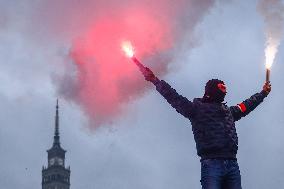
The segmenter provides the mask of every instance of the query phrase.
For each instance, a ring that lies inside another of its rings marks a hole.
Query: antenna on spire
[[[57,98],[56,105],[56,109],[55,122],[55,126],[54,141],[54,145],[60,145],[59,134],[59,103]]]

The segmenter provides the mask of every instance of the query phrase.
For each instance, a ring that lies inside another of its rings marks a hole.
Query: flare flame
[[[273,63],[278,50],[278,48],[282,39],[283,35],[284,13],[284,5],[282,1],[280,0],[259,0],[258,6],[258,10],[263,17],[264,19],[265,34],[267,39],[265,51],[266,65],[266,69],[271,69],[271,67]]]
[[[127,41],[123,41],[121,47],[122,45],[122,49],[125,53],[127,57],[128,56],[130,58],[132,58],[134,55],[134,49],[131,43],[132,42]]]
[[[271,69],[273,63],[275,58],[276,52],[277,54],[279,44],[274,43],[273,44],[272,39],[268,39],[268,43],[266,48],[265,51],[266,65],[266,69]]]

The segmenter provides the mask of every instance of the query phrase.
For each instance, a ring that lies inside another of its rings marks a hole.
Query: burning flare
[[[131,43],[132,42],[127,41],[123,41],[125,42],[122,42],[122,49],[129,58],[132,58],[134,55],[134,49]]]
[[[284,8],[284,5],[281,0],[259,0],[257,7],[257,8],[259,12],[263,17],[265,25],[264,24],[265,29],[266,41],[267,39],[265,52],[266,62],[266,67],[267,69],[271,69],[271,67],[274,61],[279,46],[283,36],[284,12],[283,13]]]
[[[266,63],[266,67],[267,69],[271,69],[273,63],[275,58],[276,52],[277,54],[277,46],[279,46],[272,43],[269,43],[265,50]]]

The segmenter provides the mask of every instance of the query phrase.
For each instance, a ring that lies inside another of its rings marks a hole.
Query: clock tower
[[[48,157],[48,165],[47,167],[43,167],[42,172],[42,189],[70,189],[70,167],[65,167],[65,155],[66,151],[62,148],[60,144],[59,127],[59,114],[58,99],[57,102],[56,106],[55,125],[55,131],[54,136],[53,143],[52,147],[48,150],[47,149]]]

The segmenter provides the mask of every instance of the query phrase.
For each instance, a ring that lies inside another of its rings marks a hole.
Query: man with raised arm
[[[255,94],[241,103],[235,106],[228,106],[223,102],[227,92],[225,83],[221,80],[215,79],[210,80],[206,83],[204,96],[201,98],[196,98],[192,101],[191,101],[179,94],[166,82],[157,78],[149,68],[146,68],[143,73],[146,80],[152,82],[156,87],[156,89],[176,111],[191,121],[198,156],[201,158],[201,179],[200,181],[203,189],[241,189],[241,177],[236,156],[238,148],[238,139],[235,126],[235,122],[247,115],[257,107],[271,91],[271,84],[268,82],[265,83],[261,92]]]

